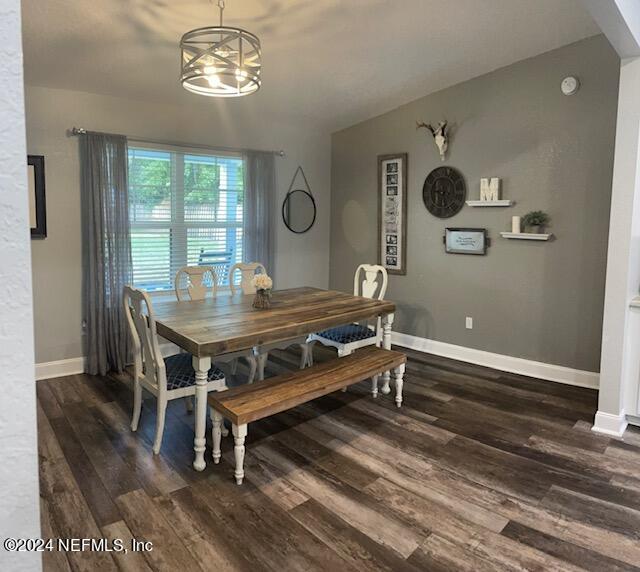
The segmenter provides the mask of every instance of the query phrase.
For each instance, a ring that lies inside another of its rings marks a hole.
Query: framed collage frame
[[[407,225],[407,173],[408,153],[378,155],[378,256],[379,264],[383,266],[389,274],[406,275]]]

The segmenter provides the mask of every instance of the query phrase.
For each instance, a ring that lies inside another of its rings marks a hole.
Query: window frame
[[[242,152],[195,147],[166,145],[136,140],[129,140],[128,150],[157,151],[170,153],[171,217],[167,220],[134,222],[130,220],[130,231],[149,229],[165,229],[169,231],[169,260],[170,276],[166,287],[144,290],[154,298],[162,298],[173,299],[175,270],[188,265],[189,253],[189,229],[231,229],[240,230],[239,247],[235,251],[230,266],[239,261],[237,255],[244,252],[244,200],[240,220],[230,221],[185,220],[185,186],[184,175],[186,158],[190,156],[199,156],[213,158],[228,158],[240,160],[244,170],[247,166]],[[217,286],[218,290],[228,290],[230,285],[226,282]],[[128,186],[130,196],[132,186],[130,180]],[[242,194],[246,190],[242,181]],[[140,287],[134,280],[134,287]]]

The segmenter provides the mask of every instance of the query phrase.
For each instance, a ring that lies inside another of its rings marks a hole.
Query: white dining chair
[[[247,263],[237,263],[232,266],[229,272],[229,287],[233,295],[239,289],[234,283],[234,279],[236,271],[241,272],[240,283],[240,288],[245,295],[254,294],[256,293],[256,289],[252,282],[254,275],[261,273],[267,274],[265,266],[261,263],[257,262],[251,262]]]
[[[163,436],[167,403],[175,399],[194,396],[196,381],[191,355],[183,353],[163,358],[160,350],[156,328],[156,322],[150,298],[146,292],[126,285],[123,292],[124,308],[134,347],[134,400],[131,429],[136,432],[141,414],[143,388],[155,396],[157,401],[156,431],[153,447],[154,454],[159,454]],[[223,371],[212,365],[208,373],[207,387],[209,391],[226,389],[226,380]]]
[[[237,263],[232,266],[229,272],[229,287],[234,294],[239,288],[234,284],[235,271],[240,271],[241,275],[239,287],[244,295],[251,295],[256,293],[256,289],[253,283],[253,278],[256,274],[267,273],[266,267],[262,263],[257,262]],[[257,374],[258,380],[264,380],[264,373],[269,351],[276,349],[285,349],[292,345],[298,345],[302,347],[306,342],[306,338],[301,337],[290,340],[285,340],[280,342],[276,342],[254,347],[253,352],[257,359]],[[300,368],[302,369],[306,361],[302,358]]]
[[[359,348],[371,345],[380,346],[382,341],[382,330],[380,317],[374,325],[354,323],[333,328],[309,335],[302,349],[303,353],[302,359],[304,366],[313,366],[313,343],[318,342],[326,346],[336,347],[339,357],[349,355]],[[379,300],[383,300],[387,289],[388,281],[388,275],[386,270],[383,266],[377,265],[361,264],[356,270],[354,278],[354,296],[360,296]]]
[[[209,291],[214,298],[216,296],[218,288],[217,275],[214,268],[210,266],[187,266],[179,269],[176,273],[174,283],[176,296],[178,301],[189,300],[202,300],[206,298]],[[216,361],[224,363],[231,363],[231,371],[235,376],[237,369],[237,365],[238,359],[244,359],[247,363],[249,369],[248,382],[252,384],[255,378],[258,366],[258,360],[251,349],[247,351],[233,352],[216,356]]]
[[[188,300],[201,300],[207,298],[207,292],[211,291],[212,296],[215,297],[217,293],[218,282],[215,270],[212,266],[186,266],[179,269],[176,273],[174,281],[174,289],[178,301]]]

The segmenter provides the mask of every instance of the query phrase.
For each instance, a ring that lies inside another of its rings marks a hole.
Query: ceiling
[[[226,0],[225,23],[242,27],[260,36],[263,50],[263,88],[254,95],[238,99],[216,101],[184,91],[177,81],[179,70],[179,38],[189,29],[218,23],[217,8],[208,0],[23,0],[25,79],[28,84],[183,105],[203,106],[210,105],[235,106],[237,111],[257,111],[317,129],[336,131],[448,86],[600,32],[578,0]]]

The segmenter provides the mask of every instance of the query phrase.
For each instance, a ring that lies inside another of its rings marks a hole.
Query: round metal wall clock
[[[424,183],[423,190],[423,200],[430,213],[439,218],[448,218],[453,216],[458,213],[465,204],[466,194],[466,185],[463,176],[459,171],[452,167],[438,167],[431,172],[427,177]]]

